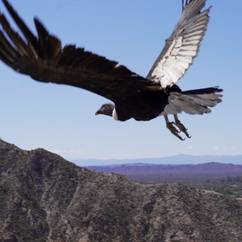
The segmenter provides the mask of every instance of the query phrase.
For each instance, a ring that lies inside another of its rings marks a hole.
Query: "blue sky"
[[[165,156],[183,153],[196,155],[209,154],[242,154],[242,117],[241,113],[242,97],[242,48],[241,44],[242,34],[242,17],[241,13],[242,1],[238,0],[230,1],[215,0],[207,3],[213,6],[211,13],[211,22],[199,55],[191,69],[179,83],[183,90],[220,85],[224,90],[224,102],[215,108],[211,114],[204,116],[191,116],[184,114],[179,118],[185,123],[193,137],[185,142],[181,142],[169,133],[162,118],[158,118],[150,122],[137,122],[132,120],[124,123],[114,121],[108,117],[95,117],[95,112],[106,100],[100,97],[77,88],[38,83],[33,81],[28,77],[17,74],[0,62],[0,94],[1,114],[0,137],[5,140],[26,149],[42,147],[58,153],[69,159],[102,158],[115,159]],[[33,28],[32,18],[37,15],[50,30],[62,39],[63,43],[74,43],[112,59],[117,60],[139,74],[146,75],[164,44],[164,40],[169,36],[181,13],[181,0],[168,1],[124,0],[120,1],[106,0],[56,0],[46,1],[12,0],[11,2],[29,25]],[[5,10],[1,3],[1,11]]]

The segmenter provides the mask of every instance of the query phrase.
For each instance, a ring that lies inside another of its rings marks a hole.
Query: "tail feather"
[[[191,90],[178,93],[179,92],[171,92],[169,98],[168,102],[169,102],[164,111],[169,114],[177,114],[183,112],[185,112],[189,114],[201,114],[210,113],[211,111],[210,107],[215,107],[218,103],[222,102],[222,96],[221,92],[224,90],[217,88],[219,87],[214,87],[210,88],[200,89],[195,90]]]
[[[211,94],[224,92],[222,91],[224,90],[218,87],[210,87],[208,88],[198,89],[185,91],[181,92],[184,94]]]
[[[194,102],[199,104],[200,105],[204,106],[213,107],[217,105],[218,103],[222,102],[221,97],[221,95],[214,94],[210,93],[212,94],[201,94],[195,95],[197,94],[191,95],[189,95],[189,99],[190,97]]]

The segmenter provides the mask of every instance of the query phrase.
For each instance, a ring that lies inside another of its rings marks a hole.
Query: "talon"
[[[175,120],[175,124],[178,128],[180,132],[184,133],[186,136],[186,137],[190,139],[192,136],[189,135],[188,130],[181,122],[178,118],[177,115],[174,115]]]
[[[163,114],[165,119],[167,128],[169,129],[171,133],[181,140],[184,141],[185,139],[186,138],[182,138],[179,134],[181,131],[176,128],[176,123],[174,122],[170,122],[168,118],[167,114]]]
[[[179,130],[174,126],[174,122],[171,122],[167,123],[167,128],[173,133],[179,133]]]
[[[174,124],[179,128],[180,132],[183,132],[188,138],[192,138],[191,137],[188,132],[188,130],[181,122],[178,122]]]
[[[182,138],[179,134],[181,131],[177,129],[174,125],[176,123],[172,122],[168,122],[170,123],[167,123],[167,127],[173,135],[174,135],[178,138],[183,141],[186,139],[184,138]]]
[[[182,141],[185,141],[185,138],[182,138],[180,135],[176,134],[174,135]]]

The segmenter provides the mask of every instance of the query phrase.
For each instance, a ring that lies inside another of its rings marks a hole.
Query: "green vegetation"
[[[222,194],[238,198],[242,198],[242,176],[240,177],[229,177],[221,179],[213,180],[215,179],[208,180],[204,183],[197,185],[201,188],[208,190],[212,190],[216,192],[222,193]]]

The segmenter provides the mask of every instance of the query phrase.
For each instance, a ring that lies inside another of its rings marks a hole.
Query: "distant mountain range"
[[[170,182],[181,182],[190,183],[194,184],[207,182],[209,180],[213,180],[225,178],[230,177],[242,177],[242,165],[227,164],[221,163],[211,163],[197,164],[175,165],[163,165],[149,164],[145,164],[137,163],[139,164],[134,164],[102,166],[89,166],[88,168],[99,172],[110,173],[114,173],[124,175],[136,181],[149,183]]]
[[[99,160],[95,159],[83,160],[74,160],[74,164],[75,163],[80,166],[102,166],[111,165],[132,164],[170,164],[174,165],[183,164],[191,164],[212,163],[218,163],[233,164],[242,165],[242,155],[233,155],[235,156],[230,155],[224,156],[206,155],[198,156],[180,154],[182,155],[177,155],[168,157],[154,158],[135,159],[113,160]]]

